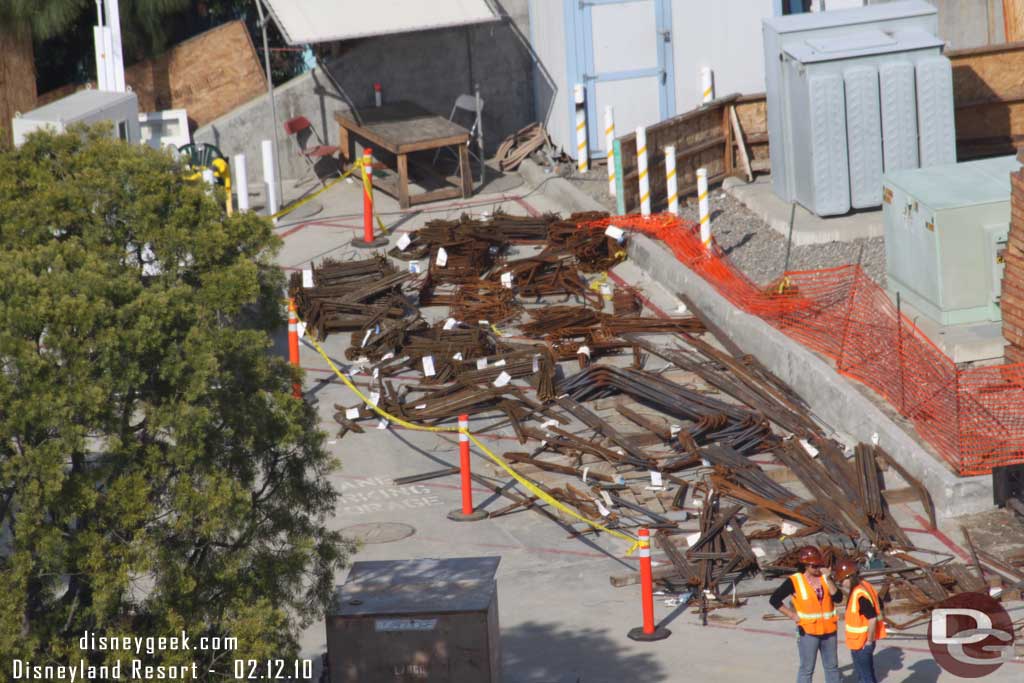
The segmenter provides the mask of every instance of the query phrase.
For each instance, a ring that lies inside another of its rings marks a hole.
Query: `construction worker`
[[[825,672],[825,683],[839,683],[837,644],[837,617],[834,605],[841,600],[842,594],[832,581],[821,552],[814,546],[805,546],[799,550],[798,558],[802,570],[789,576],[770,597],[770,605],[797,623],[799,666],[797,683],[811,683],[819,651]],[[788,598],[792,598],[792,608],[783,603]]]
[[[858,683],[876,683],[873,658],[876,641],[886,636],[886,629],[883,619],[881,602],[873,586],[868,582],[860,577],[857,562],[845,559],[839,562],[835,569],[835,580],[841,583],[849,596],[845,616],[846,643],[851,652],[854,669],[858,678]]]

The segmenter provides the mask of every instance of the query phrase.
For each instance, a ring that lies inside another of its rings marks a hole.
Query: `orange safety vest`
[[[883,618],[881,604],[877,593],[872,585],[866,581],[862,581],[853,588],[849,597],[845,617],[846,642],[849,650],[861,650],[867,642],[868,636],[869,619],[860,614],[859,599],[864,596],[870,600],[877,614],[875,630],[875,640],[881,639],[886,636],[886,628]]]
[[[806,634],[818,636],[828,635],[837,631],[837,615],[827,586],[822,580],[823,598],[819,603],[816,592],[802,573],[794,573],[790,577],[795,589],[792,599],[794,608],[799,618],[799,624]]]

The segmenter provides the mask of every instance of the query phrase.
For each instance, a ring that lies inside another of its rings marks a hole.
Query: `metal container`
[[[111,136],[133,143],[139,143],[141,138],[137,95],[131,92],[116,92],[88,89],[82,90],[16,117],[11,121],[15,146],[23,144],[26,135],[36,130],[49,129],[59,133],[65,131],[67,127],[77,123],[91,124],[106,121],[112,124]]]
[[[820,216],[845,214],[852,208],[871,208],[881,204],[881,175],[885,171],[955,162],[951,64],[941,53],[943,42],[938,38],[936,9],[922,0],[911,0],[849,10],[771,18],[763,22],[768,116],[773,185],[776,194],[787,201],[796,201]]]
[[[465,558],[354,562],[346,583],[339,587],[326,622],[328,663],[331,683],[352,683],[370,681],[452,683],[500,683],[501,675],[496,583],[494,577],[500,557],[471,557]]]
[[[1020,164],[1013,155],[971,162],[887,173],[884,178],[884,218],[888,289],[895,296],[896,292],[917,310],[942,325],[1000,321],[999,300],[1003,267],[998,253],[1006,245],[1010,219],[1010,173],[1019,170]]]

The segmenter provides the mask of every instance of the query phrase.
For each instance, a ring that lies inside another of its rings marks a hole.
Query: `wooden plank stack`
[[[1006,363],[1024,363],[1024,170],[1011,174],[1011,221],[1007,246],[1004,253],[1005,265],[1000,303],[1003,321],[1003,336],[1009,343],[1004,350]],[[1017,156],[1019,160],[1024,156],[1023,152]]]

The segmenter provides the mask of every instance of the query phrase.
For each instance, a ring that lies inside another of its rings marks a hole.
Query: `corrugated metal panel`
[[[883,63],[879,68],[882,131],[883,139],[883,165],[886,172],[904,169],[910,169],[919,167],[917,132],[917,111],[914,68],[912,63],[901,61]]]
[[[844,71],[845,98],[850,180],[850,202],[853,208],[867,208],[877,206],[881,203],[881,179],[883,170],[878,74],[874,66],[854,66]]]
[[[916,66],[917,99],[920,143],[919,151],[921,167],[955,163],[956,159],[953,100],[952,70],[950,60],[940,55],[920,60]]]
[[[421,0],[375,0],[368,2],[361,0],[262,0],[268,8],[288,43],[292,45],[300,45],[406,32],[492,21],[499,18],[485,0],[434,0],[428,3]]]
[[[810,76],[807,81],[810,115],[810,137],[814,196],[811,200],[814,212],[819,216],[845,214],[850,210],[849,175],[845,118],[843,80],[839,74]]]

